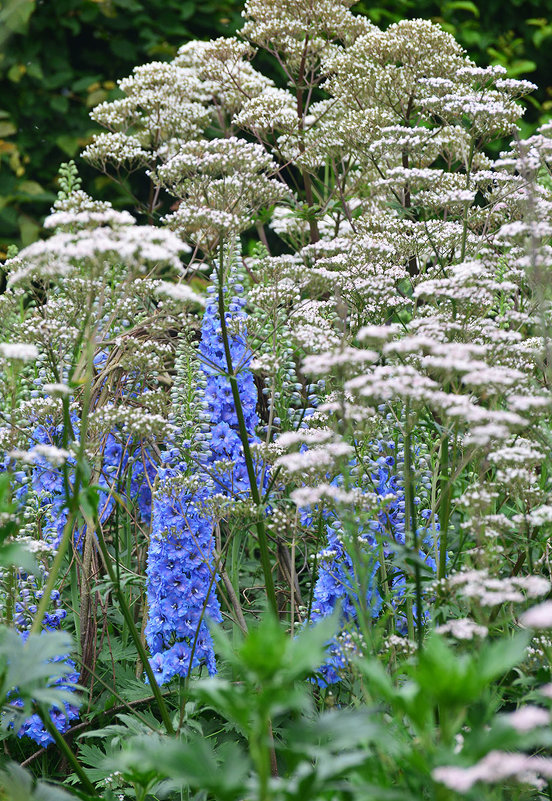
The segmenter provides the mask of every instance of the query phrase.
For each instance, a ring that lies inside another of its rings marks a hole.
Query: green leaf
[[[18,631],[0,625],[0,703],[4,704],[4,718],[1,725],[6,728],[11,722],[16,730],[30,714],[35,704],[62,709],[64,703],[79,704],[80,700],[75,691],[76,687],[68,681],[68,676],[74,669],[67,661],[66,657],[72,648],[72,641],[68,634],[56,631],[45,631],[40,634],[30,634],[24,643]],[[22,707],[12,705],[15,699],[22,702]]]
[[[143,5],[135,0],[115,0],[115,5],[127,11],[133,12],[137,11],[141,11],[143,9]]]
[[[19,64],[15,64],[7,71],[7,76],[9,80],[15,83],[19,83],[26,71],[23,65]]]
[[[248,729],[251,706],[251,700],[258,700],[253,698],[253,694],[248,692],[246,688],[233,686],[231,682],[217,677],[202,680],[196,684],[193,690],[193,697],[201,702],[210,706],[228,720],[233,722],[245,733]]]
[[[79,151],[81,144],[79,137],[73,136],[66,134],[60,134],[55,140],[56,145],[65,153],[72,158]]]
[[[2,121],[0,124],[0,138],[5,138],[12,135],[17,132],[17,127],[10,121]]]
[[[30,17],[35,9],[35,4],[34,0],[7,0],[0,12],[0,31],[4,31],[0,35],[0,43],[4,41],[10,34],[21,34],[26,32]]]
[[[397,691],[389,675],[380,661],[376,659],[366,659],[358,658],[353,661],[361,672],[366,682],[368,691],[374,699],[390,702],[394,701],[397,696]]]
[[[72,92],[78,93],[87,90],[89,87],[102,81],[103,77],[101,74],[97,74],[93,75],[88,75],[80,78],[71,85]]]
[[[292,686],[295,681],[309,676],[323,663],[327,643],[336,632],[339,614],[338,611],[332,616],[322,620],[315,625],[306,626],[294,637],[290,637],[281,624],[272,614],[266,614],[257,625],[250,628],[247,637],[241,639],[235,648],[219,627],[214,627],[212,632],[217,650],[227,659],[242,671],[245,669],[249,674],[251,681],[263,684],[274,681]]]
[[[68,98],[64,95],[59,94],[55,94],[50,97],[49,103],[51,108],[56,111],[62,114],[68,113],[69,106],[69,102]]]
[[[508,74],[513,77],[533,72],[537,70],[537,65],[535,61],[524,59],[526,60],[517,60],[510,64],[507,64]]]
[[[494,680],[505,674],[523,660],[531,638],[527,632],[521,632],[512,637],[505,638],[484,647],[478,657],[477,670],[483,684]]]
[[[108,96],[108,94],[106,90],[100,88],[91,92],[87,95],[86,102],[87,107],[91,108],[106,100]]]
[[[44,194],[45,190],[43,188],[38,182],[30,180],[25,180],[20,183],[18,187],[19,191],[23,192],[29,195],[37,195]]]
[[[193,17],[196,10],[196,3],[188,1],[180,4],[179,9],[179,13],[180,19],[185,20],[191,19]]]
[[[35,559],[30,551],[23,545],[16,542],[2,545],[0,552],[0,565],[4,567],[14,567],[19,569],[36,575],[40,569]]]
[[[305,678],[319,669],[325,658],[328,643],[337,632],[339,621],[340,613],[337,609],[332,615],[321,619],[315,624],[304,627],[293,639],[288,638],[288,645],[286,657],[286,676],[292,681]]]
[[[25,247],[35,242],[38,238],[40,230],[40,225],[30,217],[26,215],[20,215],[18,218],[18,223],[22,245]]]
[[[37,79],[38,80],[42,80],[44,76],[42,69],[38,61],[35,61],[27,63],[27,72],[29,76]]]
[[[312,720],[297,722],[286,731],[285,747],[290,750],[307,755],[311,760],[328,753],[333,752],[339,753],[365,744],[369,741],[378,741],[381,745],[385,730],[374,711],[366,707],[360,710],[336,710],[323,713]]]
[[[552,25],[548,25],[536,31],[533,35],[533,41],[536,47],[540,47],[546,39],[552,37]]]
[[[169,777],[173,786],[200,789],[223,801],[229,801],[244,797],[250,768],[249,760],[239,745],[234,742],[225,742],[216,749],[206,737],[194,735],[185,743],[167,739],[136,738],[129,741],[126,749],[113,760],[113,769],[120,770],[125,775],[134,775],[135,771],[156,771],[157,775]]]
[[[459,10],[464,10],[469,12],[473,14],[476,18],[480,18],[480,13],[479,9],[474,2],[471,2],[471,0],[454,0],[443,5],[443,12]]]
[[[99,487],[96,485],[91,485],[83,488],[79,493],[79,505],[82,511],[83,515],[87,520],[91,520],[95,519],[98,513],[99,501]],[[88,465],[82,465],[82,474],[85,479],[90,476],[89,472]]]
[[[2,790],[2,797],[11,801],[72,801],[75,797],[58,786],[49,784],[42,781],[36,781],[32,775],[19,765],[15,763],[8,763],[0,772],[0,786]]]

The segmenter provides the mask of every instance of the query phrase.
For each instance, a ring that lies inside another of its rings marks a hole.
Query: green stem
[[[227,366],[227,373],[230,383],[238,421],[239,434],[244,453],[251,493],[253,501],[260,514],[261,501],[249,441],[236,375],[234,372],[225,315],[223,291],[223,275],[221,266],[218,278],[218,306],[221,325],[221,330]],[[268,541],[263,519],[259,518],[256,522],[256,526],[261,557],[261,563],[263,571],[268,602],[273,612],[277,617],[278,609],[275,591],[270,564]]]
[[[416,606],[416,630],[418,649],[422,651],[423,641],[423,613],[422,600],[421,577],[419,561],[419,547],[416,516],[414,485],[414,477],[412,465],[412,441],[408,407],[407,409],[407,429],[405,437],[405,498],[406,530],[411,532],[415,558],[414,566]]]
[[[61,540],[55,557],[49,572],[48,579],[38,606],[31,628],[30,633],[35,634],[40,632],[43,620],[48,607],[51,595],[59,575],[71,539],[75,517],[74,512],[70,511],[64,527]]]
[[[148,657],[132,615],[122,591],[112,564],[110,555],[100,526],[96,526],[97,539],[109,577],[116,594],[124,618],[149,681],[165,727],[169,734],[174,734],[174,728],[171,721],[168,710],[152,669]]]
[[[408,639],[413,641],[415,636],[415,632],[413,615],[412,604],[412,599],[407,596],[406,605],[407,628],[408,634]]]
[[[48,733],[52,736],[57,747],[70,764],[73,770],[88,793],[97,797],[100,797],[96,789],[89,779],[75,755],[59,731],[53,723],[47,710],[37,704],[34,707]]]
[[[60,543],[49,573],[48,579],[31,628],[31,634],[39,632],[54,588],[70,543],[79,505],[79,496],[81,485],[83,481],[83,461],[85,456],[84,452],[86,437],[88,412],[90,407],[91,387],[91,370],[94,341],[93,337],[89,335],[86,354],[87,379],[84,387],[79,450],[76,462],[73,486],[70,486],[67,462],[63,463],[63,474],[66,502],[69,512]],[[71,422],[68,397],[64,397],[62,401],[64,422],[63,429],[63,448],[67,449],[69,442],[69,434],[71,431],[71,440],[75,439]]]
[[[259,801],[267,801],[270,796],[268,788],[270,775],[270,752],[266,740],[269,730],[270,722],[268,718],[263,715],[259,721],[258,729],[255,725],[248,738],[251,758],[257,770],[259,782]]]
[[[439,562],[438,571],[438,579],[444,579],[446,572],[447,538],[450,513],[451,487],[451,482],[449,474],[449,439],[446,435],[442,442],[441,450],[440,469],[441,501],[439,510],[440,534]]]

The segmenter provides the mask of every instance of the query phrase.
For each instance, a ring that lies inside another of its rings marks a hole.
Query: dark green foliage
[[[0,477],[0,568],[11,567],[15,566],[30,571],[36,568],[36,562],[26,548],[12,540],[18,529],[16,512],[18,506],[10,501],[10,479],[8,473],[2,473]]]
[[[135,65],[154,60],[166,60],[174,56],[178,47],[187,40],[232,34],[239,23],[241,3],[236,0],[54,0],[4,0],[0,4],[0,80],[2,84],[2,98],[0,102],[0,251],[5,251],[5,245],[15,240],[24,245],[36,239],[42,218],[55,198],[54,180],[59,162],[78,153],[97,126],[88,117],[89,109],[115,92],[115,81],[129,74]],[[87,180],[92,175],[84,169]]]
[[[74,797],[57,786],[49,785],[42,781],[34,781],[31,774],[15,763],[9,763],[4,770],[0,771],[0,787],[4,797],[8,798],[12,801],[68,801]]]
[[[233,34],[239,24],[242,3],[237,0],[36,0],[3,0],[0,4],[0,81],[3,89],[0,104],[0,258],[4,258],[7,246],[13,242],[25,246],[37,238],[42,220],[55,197],[54,179],[59,162],[68,156],[75,157],[98,127],[87,116],[93,105],[116,95],[115,81],[129,74],[134,66],[152,60],[166,60],[173,57],[179,45],[193,38],[205,39]],[[361,0],[354,9],[383,27],[402,18],[429,17],[454,35],[478,63],[500,63],[507,67],[512,77],[528,77],[540,86],[531,100],[526,120],[533,125],[552,110],[552,90],[547,62],[548,48],[552,39],[552,0],[491,0],[477,3],[467,0],[388,0],[375,4]],[[85,185],[117,205],[128,205],[129,199],[113,185],[84,166]]]
[[[87,116],[93,105],[116,95],[115,81],[129,74],[135,65],[152,60],[167,60],[174,56],[178,46],[189,39],[232,35],[239,25],[242,2],[236,0],[38,0],[3,0],[0,4],[0,81],[3,89],[0,104],[0,258],[4,258],[8,244],[28,245],[38,237],[41,222],[54,199],[57,164],[66,157],[75,157],[98,127]],[[527,121],[533,125],[552,109],[552,90],[547,63],[548,46],[552,40],[552,0],[491,0],[477,3],[467,0],[388,0],[375,4],[362,0],[354,8],[382,27],[403,18],[424,17],[442,23],[479,63],[500,63],[507,67],[512,77],[528,77],[540,86],[527,113]],[[113,185],[84,166],[85,185],[117,205],[128,205],[130,199]]]

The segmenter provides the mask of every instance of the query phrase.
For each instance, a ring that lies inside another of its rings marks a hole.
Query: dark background
[[[121,207],[129,200],[110,182],[86,166],[77,156],[93,132],[100,129],[87,117],[92,105],[118,95],[114,81],[128,75],[136,65],[149,61],[171,59],[180,45],[190,39],[232,35],[241,25],[242,0],[0,0],[0,259],[5,257],[8,244],[27,245],[40,235],[41,223],[55,197],[55,183],[59,163],[75,156],[88,191]],[[364,14],[381,27],[403,18],[424,17],[440,23],[459,40],[474,60],[480,64],[499,63],[507,68],[511,77],[527,77],[540,87],[528,101],[524,127],[527,132],[552,114],[552,0],[438,0],[361,0],[352,10]]]

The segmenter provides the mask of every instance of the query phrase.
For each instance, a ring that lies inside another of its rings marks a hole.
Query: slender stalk
[[[468,227],[468,210],[469,204],[465,202],[463,214],[463,226],[460,259],[462,261],[464,260],[466,252]],[[466,182],[465,184],[467,190],[470,185],[470,178],[475,149],[475,140],[472,138],[470,145],[470,149],[466,173]]]
[[[84,787],[89,794],[99,797],[98,793],[94,786],[89,779],[78,760],[66,741],[51,720],[49,712],[37,704],[35,709],[48,733],[52,736],[56,745],[68,762]]]
[[[221,266],[218,278],[218,306],[221,325],[221,330],[227,366],[227,373],[230,383],[238,421],[239,434],[244,453],[251,493],[254,503],[260,513],[261,500],[250,447],[236,375],[234,371],[225,316],[222,267]],[[278,609],[274,585],[271,571],[267,536],[263,520],[259,517],[256,522],[256,526],[261,556],[261,563],[263,571],[267,598],[273,612],[277,617]]]
[[[447,538],[450,513],[451,487],[451,482],[449,474],[449,439],[447,435],[442,441],[440,465],[440,474],[441,496],[442,500],[439,511],[440,525],[440,540],[438,574],[438,579],[444,579],[446,572]]]
[[[416,610],[416,632],[418,648],[421,652],[423,645],[423,614],[421,580],[420,566],[418,562],[419,558],[419,547],[416,516],[414,485],[414,476],[412,462],[412,441],[408,407],[407,410],[407,428],[405,436],[405,519],[406,523],[405,540],[406,542],[406,535],[410,530],[415,556],[414,568],[415,582]]]
[[[127,624],[133,641],[149,681],[165,727],[169,734],[174,734],[174,728],[164,699],[152,669],[139,632],[137,628],[123,592],[117,579],[100,525],[95,527],[98,542],[110,580],[115,591],[124,619]]]
[[[64,527],[61,540],[55,557],[49,572],[48,579],[38,606],[30,631],[32,635],[40,632],[43,620],[49,604],[51,595],[59,575],[71,538],[76,515],[71,511]]]
[[[306,60],[309,44],[309,34],[307,33],[305,37],[304,46],[297,81],[296,105],[298,121],[298,128],[300,133],[299,144],[299,151],[304,154],[305,148],[303,139],[304,121],[306,111],[304,99],[304,85]],[[314,206],[314,200],[311,177],[306,169],[301,169],[301,176],[303,183],[307,205],[310,211]],[[316,219],[309,215],[309,221],[310,239],[312,245],[320,240],[320,235]]]
[[[88,338],[85,359],[85,364],[87,379],[84,386],[80,436],[80,445],[76,463],[73,486],[70,486],[67,462],[63,463],[63,474],[66,502],[69,512],[58,549],[50,570],[46,585],[31,627],[31,633],[36,633],[40,631],[53,589],[60,573],[62,564],[70,544],[79,506],[79,495],[85,471],[83,469],[85,455],[84,450],[86,440],[88,412],[90,407],[91,391],[91,368],[93,359],[94,338],[91,334]],[[70,417],[69,402],[68,398],[64,397],[62,401],[63,407],[63,447],[67,449],[69,442],[69,432],[75,438]]]

